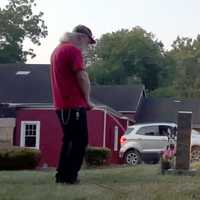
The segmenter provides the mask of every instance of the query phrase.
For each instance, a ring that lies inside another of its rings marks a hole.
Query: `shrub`
[[[108,159],[110,158],[111,154],[111,150],[109,148],[95,147],[88,147],[86,151],[85,158],[86,164],[87,166],[91,166],[93,165],[98,166],[106,164],[108,164]]]
[[[41,154],[39,150],[33,149],[24,148],[16,147],[11,147],[13,148],[5,149],[0,149],[0,170],[17,170],[32,169],[36,168],[40,160],[41,156]]]

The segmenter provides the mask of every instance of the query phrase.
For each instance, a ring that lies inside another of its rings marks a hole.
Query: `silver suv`
[[[176,133],[177,125],[174,123],[149,123],[147,124],[136,124],[132,126],[129,126],[127,130],[120,140],[121,145],[120,152],[119,156],[124,159],[125,162],[130,165],[137,165],[142,161],[152,163],[157,163],[159,160],[161,151],[165,149],[169,142],[170,139],[176,141]],[[191,161],[200,161],[200,133],[197,131],[192,129],[191,136]]]

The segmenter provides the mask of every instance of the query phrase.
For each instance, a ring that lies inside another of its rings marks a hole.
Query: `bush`
[[[40,151],[35,149],[22,148],[16,147],[17,148],[11,147],[13,148],[5,149],[0,149],[0,170],[18,170],[31,169],[35,169],[40,161],[41,155]]]
[[[85,158],[86,164],[87,166],[91,166],[93,165],[98,166],[106,164],[108,164],[108,160],[111,156],[111,150],[109,148],[95,147],[88,147],[86,151]]]

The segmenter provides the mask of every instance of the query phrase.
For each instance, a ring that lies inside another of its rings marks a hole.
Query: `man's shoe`
[[[78,178],[74,179],[71,179],[70,181],[70,179],[65,181],[66,184],[79,184],[80,183],[80,179]]]
[[[56,176],[56,183],[67,184],[79,184],[80,183],[80,179],[78,177],[74,178],[64,178],[58,174],[56,174],[55,178]]]
[[[64,178],[57,173],[55,177],[56,179],[56,183],[65,183],[66,179],[65,181],[65,178]]]

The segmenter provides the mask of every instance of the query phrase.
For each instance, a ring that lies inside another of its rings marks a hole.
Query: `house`
[[[198,99],[186,99],[168,98],[148,97],[147,99],[146,97],[140,109],[140,113],[139,111],[135,119],[137,123],[159,122],[172,122],[177,123],[177,113],[180,111],[188,111],[192,112],[192,128],[196,129],[196,130],[200,131],[200,100]]]
[[[102,103],[111,107],[119,112],[124,115],[134,120],[136,116],[137,113],[139,112],[145,98],[145,89],[143,85],[130,86],[128,85],[119,85],[111,86],[103,85],[105,86],[100,85],[102,86],[95,86],[92,88],[92,92],[91,94],[93,98],[97,99]]]
[[[52,105],[50,82],[49,65],[40,65],[4,64],[0,66],[0,83],[1,87],[0,94],[0,105],[7,105],[7,109],[14,110],[14,114],[10,114],[10,116],[5,117],[0,113],[5,121],[9,117],[13,120],[10,132],[14,132],[13,143],[14,145],[31,147],[40,149],[42,153],[42,159],[40,165],[56,166],[58,159],[62,135],[62,131],[60,126],[54,109]],[[94,86],[92,89],[92,99],[96,105],[95,109],[87,113],[88,118],[89,144],[93,146],[106,147],[110,148],[112,152],[111,163],[119,163],[118,151],[120,147],[119,140],[121,136],[125,131],[128,125],[134,122],[133,116],[135,115],[136,111],[140,109],[144,94],[143,87],[128,87],[124,86],[125,93],[122,86],[110,86],[101,88],[100,86]],[[113,100],[108,94],[112,94]],[[126,99],[123,104],[121,103]],[[105,96],[105,99],[101,98]]]

